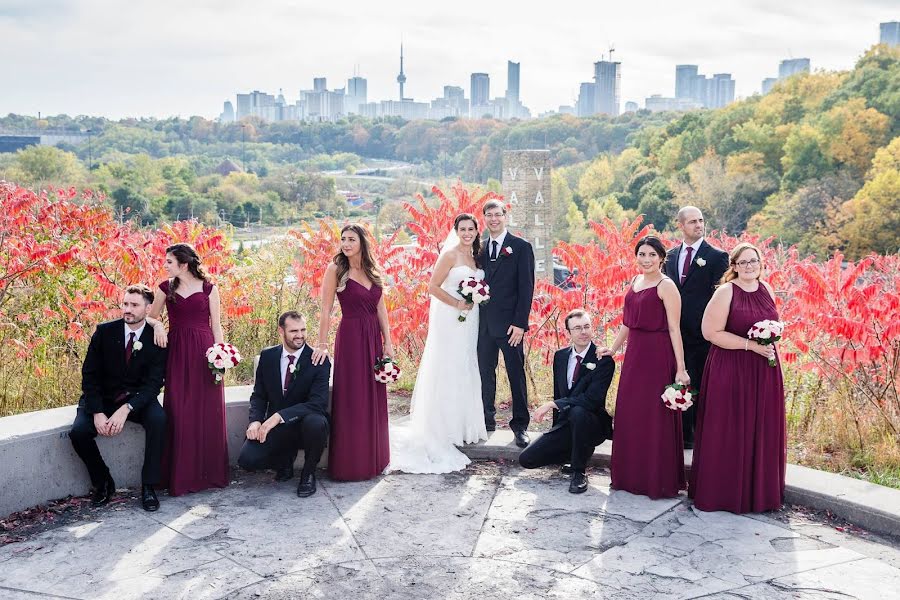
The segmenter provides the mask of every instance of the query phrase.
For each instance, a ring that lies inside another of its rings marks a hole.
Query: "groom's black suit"
[[[249,422],[263,422],[277,412],[285,422],[270,430],[264,444],[254,440],[245,440],[237,463],[246,470],[273,468],[278,469],[292,466],[299,448],[304,450],[304,472],[312,472],[316,468],[326,444],[329,424],[328,409],[329,379],[331,365],[327,357],[321,365],[313,365],[311,361],[312,349],[308,346],[304,346],[296,362],[296,369],[285,392],[281,372],[283,345],[278,345],[262,350],[258,364],[253,391],[250,397]]]
[[[125,403],[130,403],[134,408],[127,419],[142,424],[146,432],[142,484],[157,485],[160,479],[160,465],[165,437],[166,416],[157,399],[165,377],[167,351],[153,343],[153,328],[146,324],[139,340],[143,346],[138,350],[133,350],[130,360],[126,361],[125,323],[123,318],[98,325],[91,339],[82,368],[82,391],[76,418],[70,431],[69,436],[76,452],[86,465],[93,485],[96,489],[106,482],[109,472],[96,444],[97,432],[93,420],[94,414],[103,412],[108,418]]]
[[[513,414],[510,424],[512,431],[526,431],[529,423],[526,379],[524,365],[524,339],[516,348],[508,344],[510,324],[527,331],[535,283],[535,260],[531,244],[507,231],[496,259],[492,261],[490,257],[490,236],[486,240],[478,260],[485,272],[485,280],[490,288],[490,301],[480,307],[478,346],[477,352],[481,379],[485,422],[489,430],[495,427],[496,370],[500,351],[502,352],[511,389]]]
[[[679,256],[683,243],[666,252],[665,273],[677,286],[681,295],[682,304],[680,325],[685,359],[685,367],[691,379],[691,385],[699,391],[710,344],[702,335],[701,326],[703,314],[718,284],[728,267],[728,253],[711,245],[704,240],[693,257],[687,276],[682,284],[678,266]],[[693,444],[697,404],[682,413],[683,435],[685,444]],[[703,265],[697,264],[702,259]]]
[[[555,352],[553,365],[554,385],[554,401],[558,408],[555,415],[553,427],[530,445],[519,456],[520,464],[525,468],[536,468],[552,464],[561,464],[570,460],[573,470],[583,472],[595,447],[612,437],[612,420],[605,408],[606,395],[614,374],[614,361],[609,357],[597,358],[595,345],[591,342],[571,389],[568,385],[568,367],[573,348],[564,348]]]

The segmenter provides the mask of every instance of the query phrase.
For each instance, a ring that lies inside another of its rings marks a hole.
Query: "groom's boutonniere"
[[[133,342],[132,349],[133,353],[141,350],[144,344],[140,341],[138,340]]]
[[[511,246],[507,246],[503,247],[500,253],[501,257],[508,257],[512,255],[513,253]]]
[[[702,267],[706,265],[706,260],[702,258],[698,258],[696,261],[697,266]]]
[[[291,363],[293,364],[289,364],[288,369],[291,374],[294,374],[297,368],[296,365],[296,364]]]
[[[596,364],[594,363],[583,363],[582,367],[583,366],[589,370],[593,370],[596,368]]]

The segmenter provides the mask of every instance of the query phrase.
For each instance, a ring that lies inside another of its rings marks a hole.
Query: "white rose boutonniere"
[[[512,255],[513,251],[511,246],[507,246],[503,247],[500,253],[501,257],[508,257]]]
[[[291,374],[295,373],[296,369],[297,368],[295,364],[291,363],[290,365],[289,363],[288,369]]]
[[[143,348],[143,344],[142,342],[138,340],[133,342],[132,350],[135,352],[139,351]]]
[[[706,265],[706,260],[702,258],[698,258],[696,261],[697,266],[702,267]]]
[[[594,363],[583,363],[583,366],[589,370],[593,370],[596,368],[596,364]]]

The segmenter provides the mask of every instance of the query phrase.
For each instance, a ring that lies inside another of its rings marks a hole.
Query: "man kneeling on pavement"
[[[541,422],[550,411],[554,411],[554,423],[552,428],[541,436],[519,455],[520,465],[525,468],[537,468],[552,464],[562,464],[564,473],[571,473],[570,493],[584,493],[589,485],[584,471],[595,447],[612,437],[612,420],[605,408],[606,395],[614,373],[614,360],[610,357],[597,357],[596,346],[592,341],[593,331],[590,315],[580,308],[570,312],[564,319],[571,345],[555,352],[553,364],[554,400],[541,405],[533,414],[534,421]]]
[[[311,496],[316,490],[315,471],[326,444],[329,426],[328,407],[329,381],[331,365],[328,359],[318,366],[311,363],[312,349],[305,344],[307,332],[305,318],[296,311],[287,311],[278,318],[278,331],[283,343],[266,349],[261,352],[256,372],[254,388],[250,398],[249,418],[250,422],[238,461],[239,466],[247,470],[275,469],[275,481],[288,481],[294,476],[293,466],[299,449],[304,449],[304,462],[296,494],[301,497]]]

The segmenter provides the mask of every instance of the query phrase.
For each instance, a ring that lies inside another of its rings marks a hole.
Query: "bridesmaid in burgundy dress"
[[[226,487],[229,481],[223,384],[216,383],[204,353],[214,343],[224,342],[220,318],[220,300],[217,288],[210,283],[194,248],[188,244],[176,244],[166,249],[166,267],[170,279],[159,284],[151,312],[156,344],[169,347],[163,407],[167,415],[168,437],[163,457],[163,477],[168,483],[169,495],[176,496],[213,487]],[[164,305],[170,321],[168,336],[159,320]]]
[[[380,356],[393,356],[388,315],[383,296],[382,277],[372,253],[373,239],[361,225],[351,224],[341,230],[341,248],[325,271],[322,289],[319,334],[312,360],[315,365],[321,363],[327,354],[328,333],[335,295],[340,303],[342,316],[336,335],[333,365],[331,424],[328,464],[330,478],[341,481],[358,481],[370,479],[382,473],[389,463],[388,415],[386,386],[375,381],[373,367]]]
[[[773,345],[761,345],[748,339],[747,332],[759,320],[779,320],[771,286],[761,279],[762,264],[760,251],[749,243],[741,243],[731,252],[729,269],[707,307],[702,322],[702,334],[712,345],[705,368],[698,416],[696,445],[694,450],[689,493],[698,509],[706,511],[726,510],[735,513],[759,512],[780,509],[785,487],[786,455],[786,421],[781,363],[769,367],[768,358],[778,360]]]
[[[686,384],[690,382],[685,366],[680,327],[681,301],[677,286],[668,278],[663,276],[661,269],[666,257],[665,249],[660,240],[652,235],[638,241],[635,252],[640,273],[633,281],[625,297],[623,323],[611,349],[604,349],[602,355],[612,355],[627,341],[627,348],[622,366],[615,408],[611,476],[613,488],[647,496],[653,499],[675,497],[685,485],[681,414],[665,407],[661,398],[664,388],[675,381]]]

